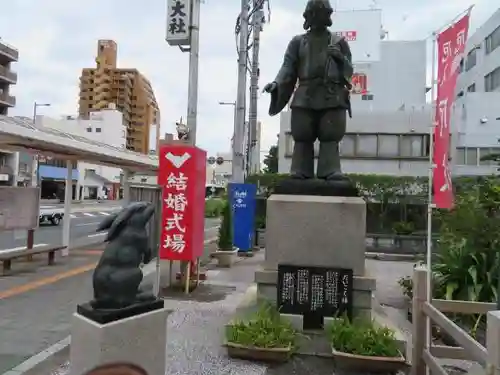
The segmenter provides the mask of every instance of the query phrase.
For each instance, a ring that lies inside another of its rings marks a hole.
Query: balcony
[[[16,105],[16,98],[5,93],[1,93],[3,94],[0,94],[0,105],[4,105],[8,106],[13,107]]]
[[[2,66],[0,66],[0,81],[5,81],[11,84],[16,84],[17,82],[17,73],[13,72],[6,68]]]
[[[11,46],[0,40],[0,61],[6,61],[10,62],[14,61],[18,61],[19,55],[19,54],[18,50]]]

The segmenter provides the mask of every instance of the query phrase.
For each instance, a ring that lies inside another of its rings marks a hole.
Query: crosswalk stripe
[[[94,215],[93,214],[84,212],[83,215],[86,216],[93,217]]]
[[[70,218],[76,218],[77,216],[73,214],[70,214]]]
[[[98,213],[104,216],[110,216],[110,214],[106,212],[100,212]]]

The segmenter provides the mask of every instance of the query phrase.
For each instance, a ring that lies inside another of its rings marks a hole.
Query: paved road
[[[90,241],[97,240],[105,235],[105,233],[96,233],[97,225],[106,217],[119,210],[121,208],[114,206],[106,206],[96,205],[78,212],[73,211],[71,215],[70,243],[73,243],[78,240],[78,242],[87,239]],[[35,246],[40,246],[48,244],[53,244],[57,245],[62,243],[62,230],[63,226],[61,222],[60,226],[42,225],[35,231]],[[12,231],[10,232],[0,232],[0,251],[7,251],[26,247],[26,231]],[[207,219],[205,223],[207,238],[213,237],[215,233],[213,229],[218,225],[218,220],[212,219]]]

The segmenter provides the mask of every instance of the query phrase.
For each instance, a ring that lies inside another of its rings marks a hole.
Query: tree
[[[265,164],[264,173],[268,174],[277,173],[278,173],[278,145],[274,145],[270,147],[269,152],[265,157],[263,163]]]

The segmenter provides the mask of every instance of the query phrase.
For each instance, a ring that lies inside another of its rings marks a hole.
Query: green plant
[[[269,304],[262,304],[248,319],[242,320],[236,320],[227,325],[225,335],[228,342],[234,343],[249,347],[266,348],[294,348],[296,343],[297,333],[288,321],[281,319],[279,314],[275,307]]]
[[[364,356],[391,357],[397,357],[401,355],[398,344],[395,337],[394,331],[386,327],[378,326],[371,320],[360,319],[356,319],[351,322],[346,318],[339,318],[334,320],[327,328],[328,335],[333,349],[340,352]]]
[[[411,276],[404,276],[406,277],[402,277],[398,280],[398,284],[402,290],[403,295],[411,299],[413,298],[413,281]]]
[[[398,235],[408,235],[412,234],[415,230],[415,225],[411,222],[400,221],[393,224],[392,228],[394,233]]]
[[[223,207],[222,212],[222,220],[221,224],[219,228],[218,241],[218,249],[221,251],[233,251],[233,242],[232,219],[232,212],[230,202],[226,201]]]
[[[220,216],[222,212],[225,203],[224,200],[215,198],[213,199],[209,199],[205,201],[205,217],[210,218],[215,218]]]
[[[257,216],[255,220],[255,229],[265,229],[266,225],[266,218],[263,216]]]

